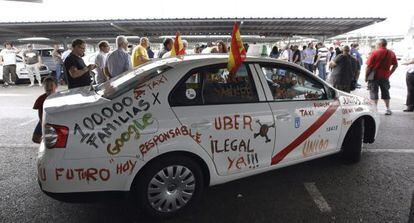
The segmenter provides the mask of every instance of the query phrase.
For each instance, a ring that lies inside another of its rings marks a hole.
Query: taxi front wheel
[[[361,157],[362,147],[363,143],[364,125],[364,120],[361,118],[355,121],[349,129],[344,139],[342,146],[342,157],[346,162],[355,163],[360,161]]]
[[[180,156],[174,155],[172,156],[165,156],[154,161],[147,166],[142,174],[138,177],[133,189],[134,194],[140,209],[146,214],[154,217],[167,218],[180,214],[193,206],[200,199],[203,189],[204,184],[203,179],[202,172],[198,164],[192,159],[185,156]]]

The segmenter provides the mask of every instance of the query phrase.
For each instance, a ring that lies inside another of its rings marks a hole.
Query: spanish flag
[[[170,56],[173,57],[181,55],[185,55],[185,51],[181,37],[179,32],[177,32],[176,35],[171,52]]]
[[[228,65],[227,69],[229,70],[230,74],[235,74],[240,65],[242,64],[245,59],[246,55],[246,52],[244,48],[243,43],[241,39],[239,28],[236,22],[233,27],[233,29],[230,48],[229,54]]]

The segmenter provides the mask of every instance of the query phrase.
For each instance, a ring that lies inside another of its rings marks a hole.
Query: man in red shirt
[[[393,51],[387,49],[387,41],[384,39],[380,39],[377,43],[377,48],[369,57],[367,61],[367,66],[366,70],[365,81],[368,82],[368,77],[371,71],[375,70],[375,75],[374,80],[370,80],[368,84],[370,91],[370,97],[375,103],[377,105],[379,97],[378,94],[379,89],[381,89],[381,97],[384,101],[387,109],[385,115],[391,115],[392,113],[389,106],[390,102],[390,96],[389,92],[390,86],[389,78],[394,72],[398,66],[397,60],[395,55]]]

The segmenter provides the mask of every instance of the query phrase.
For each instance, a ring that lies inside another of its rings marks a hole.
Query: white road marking
[[[22,123],[17,126],[21,127],[24,126],[33,122],[39,119],[35,118],[33,119],[32,119],[28,121]]]
[[[34,144],[34,143],[32,144],[0,144],[0,148],[38,148],[39,146],[39,144]]]
[[[313,199],[315,203],[318,207],[320,210],[320,211],[325,213],[327,212],[331,212],[331,208],[322,195],[316,186],[314,182],[310,182],[312,183],[304,183],[304,185],[306,189]]]
[[[414,153],[414,149],[363,149],[363,152],[382,153]]]

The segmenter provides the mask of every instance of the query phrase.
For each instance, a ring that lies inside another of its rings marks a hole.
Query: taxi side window
[[[186,106],[197,105],[201,105],[203,104],[202,95],[202,88],[201,90],[202,84],[202,77],[200,73],[198,72],[195,72],[191,73],[187,80],[186,80],[178,85],[174,90],[171,96],[171,105],[178,106],[183,106],[188,105]]]
[[[274,101],[293,101],[316,100],[323,100],[327,99],[324,86],[320,83],[312,78],[308,77],[304,74],[289,68],[270,66],[262,65],[261,68],[264,74],[269,87],[273,95]]]
[[[222,104],[249,103],[258,102],[258,97],[257,92],[250,72],[245,64],[240,66],[236,74],[229,74],[225,64],[219,64],[221,65],[216,65],[204,67],[190,71],[190,73],[185,81],[181,81],[172,94],[170,100],[172,106],[180,106]]]

